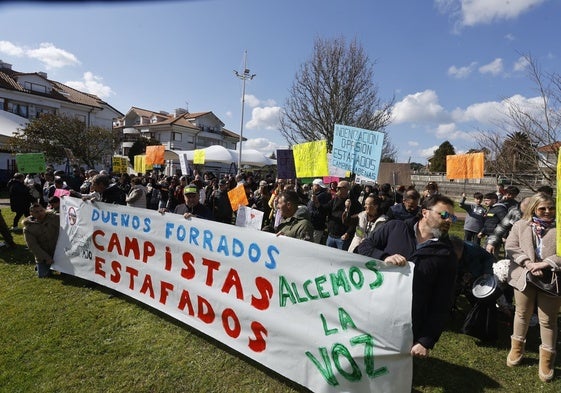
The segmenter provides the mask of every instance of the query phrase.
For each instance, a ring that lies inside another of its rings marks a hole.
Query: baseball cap
[[[267,186],[268,184],[265,180],[261,180],[259,183],[259,186]]]
[[[312,184],[320,186],[322,188],[327,188],[327,186],[323,183],[322,179],[317,178],[319,179],[314,179],[312,183]]]
[[[193,184],[190,184],[185,187],[184,188],[183,193],[185,194],[189,194],[198,193],[198,189],[197,186]]]

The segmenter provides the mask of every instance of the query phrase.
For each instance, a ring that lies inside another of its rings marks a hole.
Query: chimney
[[[1,60],[0,61],[0,69],[3,69],[12,70],[12,64],[6,63]]]

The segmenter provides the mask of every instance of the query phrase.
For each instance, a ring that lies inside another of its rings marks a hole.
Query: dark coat
[[[400,254],[415,264],[414,268],[412,310],[412,318],[414,342],[419,342],[426,348],[433,348],[440,336],[448,319],[454,299],[456,277],[458,268],[458,262],[448,236],[433,240],[417,245],[414,227],[418,219],[405,220],[407,221],[395,220],[389,221],[359,245],[358,250],[360,254],[383,260],[389,255]]]
[[[507,207],[501,203],[497,203],[490,207],[484,217],[483,226],[481,233],[487,236],[491,235],[494,231],[497,226],[504,218],[508,212]]]
[[[310,220],[315,230],[324,230],[326,227],[326,211],[320,208],[322,205],[326,205],[332,198],[331,194],[326,189],[322,188],[318,192],[313,194],[317,197],[317,199],[320,207],[316,207],[312,198],[307,204],[308,209],[310,213]]]
[[[119,188],[117,184],[113,183],[109,187],[105,189],[101,195],[102,199],[102,202],[114,204],[126,205],[126,195],[124,191],[120,188]]]
[[[30,204],[35,201],[28,188],[21,182],[17,180],[11,180],[8,184],[9,193],[10,201],[10,207],[13,212],[20,212],[28,214],[29,210]]]

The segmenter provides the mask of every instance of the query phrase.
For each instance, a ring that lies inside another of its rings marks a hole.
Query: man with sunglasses
[[[448,235],[451,224],[456,221],[452,199],[439,194],[423,200],[419,216],[406,220],[391,220],[374,232],[358,246],[358,253],[381,260],[388,264],[403,266],[409,261],[414,263],[412,310],[412,318],[414,342],[410,352],[412,356],[427,357],[442,333],[453,303],[455,279],[458,267],[458,262]]]

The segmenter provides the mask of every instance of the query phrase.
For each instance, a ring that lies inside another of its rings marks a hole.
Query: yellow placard
[[[194,149],[193,164],[204,164],[205,162],[205,150],[200,149],[196,149],[195,151]]]
[[[146,172],[145,159],[145,155],[135,155],[134,158],[134,171],[137,173],[144,173]]]
[[[240,205],[246,206],[248,205],[248,201],[244,186],[240,184],[232,190],[228,191],[228,195],[232,209],[233,211],[237,211]]]
[[[327,155],[327,141],[324,140],[320,141],[316,141],[299,144],[293,146],[293,153],[297,179],[298,178],[313,177],[319,177],[328,176],[329,174]]]

